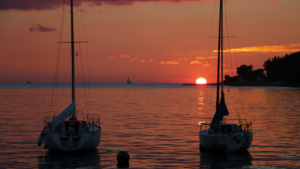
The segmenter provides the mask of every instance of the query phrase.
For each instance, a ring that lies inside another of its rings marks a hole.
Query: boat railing
[[[211,124],[199,122],[200,130],[200,132],[204,130],[208,130]]]
[[[83,115],[82,111],[81,114],[82,112],[82,117],[83,121],[85,121],[89,124],[100,127],[100,121],[99,116],[96,122],[94,119],[94,114],[90,114],[88,113]]]

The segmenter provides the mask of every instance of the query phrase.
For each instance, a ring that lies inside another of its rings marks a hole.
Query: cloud
[[[149,62],[153,62],[155,60],[153,59],[149,59]]]
[[[108,58],[118,58],[115,56],[111,56]]]
[[[190,62],[190,64],[201,64],[202,62],[197,61],[194,61]]]
[[[202,66],[210,66],[207,61],[204,65],[203,63]]]
[[[223,70],[223,72],[236,72],[238,70]]]
[[[218,58],[218,56],[211,56],[207,58],[213,59],[214,58]]]
[[[142,60],[141,61],[141,62],[145,62],[145,59],[144,59]]]
[[[202,60],[207,58],[203,57],[198,57],[200,56],[196,57],[196,59],[201,60],[202,58]]]
[[[162,7],[158,7],[158,9],[165,9]]]
[[[0,10],[21,10],[25,11],[36,10],[49,10],[54,9],[63,5],[63,1],[59,0],[7,0],[1,0],[0,3]],[[122,6],[127,5],[134,5],[134,3],[139,2],[145,2],[143,3],[150,2],[159,2],[174,3],[178,3],[199,2],[203,2],[207,0],[81,0],[80,3],[74,3],[74,5],[79,6],[81,6],[81,3],[90,3],[90,7],[92,5],[101,6],[104,4]],[[269,0],[267,1],[274,2],[278,2],[275,0]]]
[[[172,60],[174,61],[166,61],[168,62],[163,61],[159,64],[167,64],[171,65],[176,64],[180,64],[182,63],[175,61],[177,60]]]
[[[121,54],[120,57],[123,58],[130,57],[130,55]]]
[[[268,2],[273,3],[277,5],[279,5],[279,2],[276,0],[268,0]]]
[[[133,61],[139,57],[133,57],[135,58],[131,59],[131,61]]]
[[[99,13],[103,14],[104,12],[100,10]]]
[[[287,44],[283,45],[265,46],[261,46],[245,47],[233,49],[227,49],[223,51],[226,52],[295,52],[300,51],[300,43],[298,44]],[[217,52],[217,50],[213,50],[213,52]]]
[[[180,61],[184,60],[187,61],[187,58],[178,58],[179,62]]]
[[[83,9],[79,9],[77,11],[82,12],[86,12],[88,11]]]
[[[101,2],[103,1],[99,0],[92,0],[93,4],[97,6],[102,6],[102,3]]]
[[[31,24],[36,26],[32,27],[30,27],[30,32],[37,32],[35,31],[40,32],[49,32],[56,31],[56,29],[54,28],[41,26],[40,24]]]

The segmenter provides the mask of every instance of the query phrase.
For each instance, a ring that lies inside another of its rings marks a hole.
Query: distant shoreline
[[[272,87],[300,87],[299,85],[287,83],[279,81],[275,81],[277,82],[252,82],[236,83],[238,82],[227,84],[229,83],[224,83],[224,85],[229,86],[246,86],[244,87],[251,86],[249,87],[253,86]],[[213,86],[218,84],[216,83],[200,84],[190,83],[183,83],[182,86]]]
[[[202,86],[213,85],[217,85],[217,83],[212,83],[202,84],[188,83],[184,83],[181,85],[186,86]]]
[[[276,81],[272,82],[252,82],[236,83],[238,82],[227,84],[229,83],[225,83],[225,85],[234,86],[264,86],[266,87],[271,86],[269,87],[275,86],[282,87],[280,86],[285,87],[300,87],[300,85],[288,83],[283,82],[279,81]]]

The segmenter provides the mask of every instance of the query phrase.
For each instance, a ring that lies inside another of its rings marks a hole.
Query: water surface
[[[225,90],[226,101],[230,114],[226,119],[227,122],[236,122],[238,112],[243,119],[252,122],[253,126],[254,139],[249,151],[241,153],[221,154],[199,151],[199,121],[209,122],[215,110],[215,98],[216,92],[214,87],[183,87],[179,84],[154,84],[130,86],[118,85],[112,86],[108,84],[96,85],[86,90],[80,87],[76,91],[76,97],[77,109],[86,111],[86,98],[90,100],[89,111],[96,118],[101,118],[102,136],[101,142],[96,151],[78,154],[59,154],[49,152],[37,146],[37,139],[43,127],[43,119],[47,116],[64,109],[70,102],[71,89],[59,89],[52,97],[56,100],[52,102],[51,112],[49,113],[51,100],[53,92],[52,86],[27,87],[23,85],[16,87],[0,86],[0,168],[76,168],[81,167],[104,168],[117,168],[116,156],[119,151],[127,151],[130,155],[130,168],[263,168],[267,167],[300,168],[300,137],[298,128],[300,119],[300,90],[289,88],[231,88]]]

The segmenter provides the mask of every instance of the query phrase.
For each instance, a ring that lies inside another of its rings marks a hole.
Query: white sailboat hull
[[[75,135],[73,139],[73,137],[67,137],[62,134],[58,132],[45,132],[45,137],[44,148],[47,149],[57,151],[83,151],[88,150],[95,149],[99,146],[101,139],[101,128],[98,126],[89,125],[91,131],[82,133],[79,137]]]
[[[239,132],[232,134],[213,133],[211,134],[207,131],[209,130],[204,130],[199,133],[200,144],[201,148],[208,149],[220,150],[224,150],[227,152],[231,152],[243,150],[246,150],[251,146],[253,137],[253,133],[246,131],[248,132]]]

